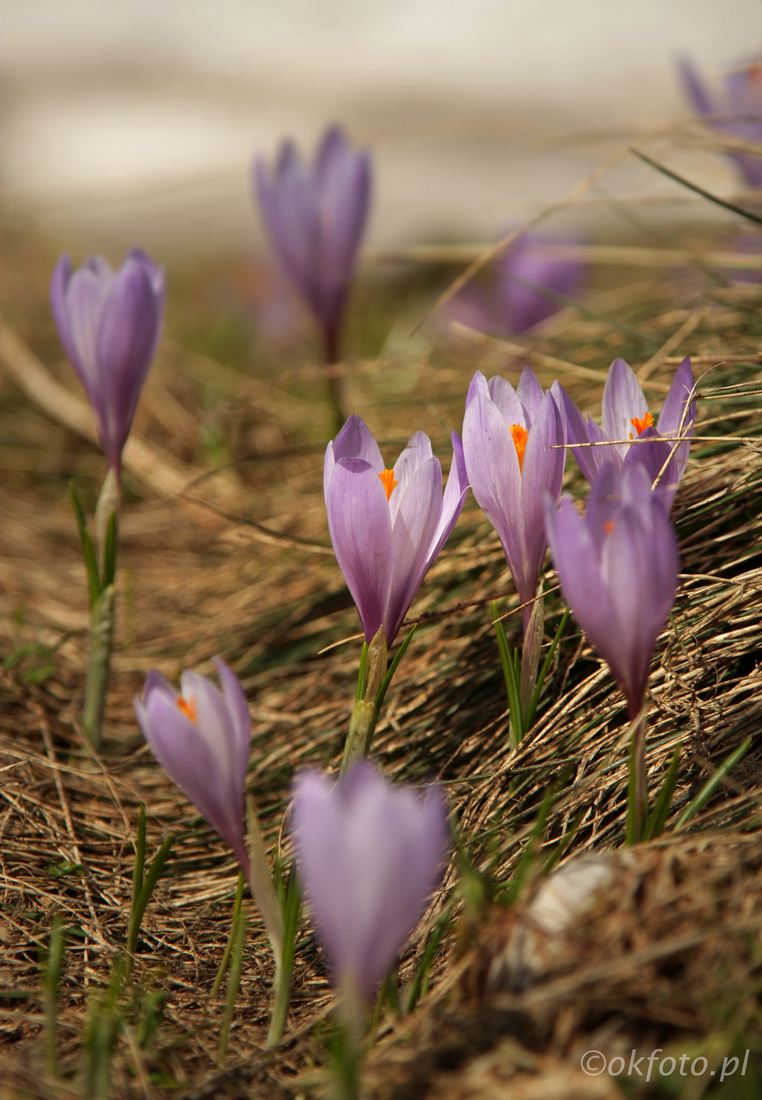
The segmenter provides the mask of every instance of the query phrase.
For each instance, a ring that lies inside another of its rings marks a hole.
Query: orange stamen
[[[514,424],[509,427],[516,449],[520,470],[523,473],[523,466],[524,454],[528,436],[528,430],[519,424]]]
[[[646,428],[652,427],[654,422],[652,414],[650,412],[646,412],[645,416],[642,418],[635,417],[631,419],[631,423],[636,430],[638,435],[641,435]]]
[[[195,697],[191,696],[187,701],[183,696],[177,696],[176,700],[176,704],[179,710],[195,725],[197,718]]]
[[[607,535],[609,535],[612,533],[614,526],[614,520],[604,521],[604,530]]]
[[[762,88],[762,65],[758,63],[749,66],[747,73],[747,84],[757,92]]]
[[[387,498],[389,501],[392,492],[398,483],[394,476],[394,471],[390,469],[384,469],[379,475],[385,490]]]

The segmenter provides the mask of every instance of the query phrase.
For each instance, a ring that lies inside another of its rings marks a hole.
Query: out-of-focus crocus
[[[305,895],[311,905],[317,933],[325,949],[339,987],[357,993],[367,1003],[419,919],[443,871],[448,837],[448,809],[442,789],[433,785],[423,795],[407,787],[391,787],[371,763],[360,761],[336,782],[314,771],[305,771],[296,779],[293,816],[298,871]]]
[[[687,356],[680,365],[674,377],[656,425],[636,376],[624,359],[618,357],[612,364],[604,387],[601,428],[588,416],[586,420],[562,388],[563,406],[566,414],[568,442],[584,476],[592,485],[603,466],[612,462],[625,467],[637,462],[645,467],[653,484],[658,478],[657,489],[669,511],[686,466],[696,415],[693,377],[690,360]]]
[[[522,604],[528,604],[536,595],[547,543],[543,507],[543,492],[556,502],[561,494],[566,439],[565,418],[559,410],[561,391],[557,382],[545,393],[530,368],[525,367],[516,390],[498,375],[488,381],[480,371],[476,373],[468,390],[463,427],[463,448],[468,478],[476,499],[497,532]],[[529,605],[523,609],[524,631],[528,627],[532,609]]]
[[[495,265],[491,282],[486,285],[471,283],[452,301],[446,314],[446,321],[455,321],[481,332],[514,334],[524,332],[565,307],[565,299],[573,299],[581,290],[588,272],[588,265],[580,260],[561,258],[553,255],[553,246],[580,243],[571,239],[557,240],[544,239],[531,235],[524,235],[513,243]]]
[[[68,255],[61,256],[53,275],[50,290],[52,310],[63,347],[85,390],[95,415],[99,437],[110,468],[119,477],[122,451],[128,436],[141,390],[157,346],[162,322],[165,292],[164,269],[156,266],[144,251],[136,249],[129,253],[119,271],[114,273],[103,257],[91,257],[79,271],[74,272]]]
[[[584,519],[570,497],[565,495],[557,509],[551,497],[545,497],[546,524],[552,558],[566,600],[588,638],[605,659],[625,694],[631,719],[635,718],[642,707],[654,647],[675,600],[679,563],[677,539],[662,498],[651,490],[650,476],[639,462],[624,469],[611,461],[602,467],[592,486]]]
[[[414,434],[391,470],[386,468],[376,441],[362,419],[353,414],[327,448],[324,463],[324,489],[330,535],[336,558],[359,613],[366,640],[370,643],[381,626],[391,646],[421,582],[447,540],[460,514],[468,486],[462,446],[458,434],[452,432],[453,460],[443,496],[441,463],[432,453],[430,441],[422,431]]]
[[[694,109],[713,129],[738,139],[740,143],[762,147],[762,64],[759,59],[743,62],[725,74],[725,91],[723,99],[717,100],[704,83],[692,63],[687,59],[682,59],[678,65],[683,84]],[[748,152],[743,149],[728,151],[726,155],[733,161],[740,175],[750,188],[762,188],[762,148],[759,153]]]
[[[371,192],[371,173],[369,153],[353,151],[341,127],[334,126],[327,130],[321,141],[313,164],[303,164],[293,142],[283,141],[272,175],[262,157],[255,160],[254,183],[262,217],[275,252],[285,272],[312,309],[323,334],[327,362],[334,363],[340,359],[340,328],[368,212]]]
[[[154,669],[146,677],[143,699],[135,697],[135,711],[142,731],[155,756],[167,773],[208,822],[230,846],[248,878],[249,860],[244,835],[244,795],[251,733],[249,711],[241,685],[232,670],[219,659],[214,659],[222,687],[222,692],[206,678],[189,670],[182,672],[180,694]]]

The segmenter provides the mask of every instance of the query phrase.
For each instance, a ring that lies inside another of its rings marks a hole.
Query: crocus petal
[[[361,460],[368,463],[379,475],[384,469],[384,461],[375,439],[362,418],[353,414],[346,421],[333,442],[333,453],[336,460],[344,458]]]
[[[522,564],[523,554],[520,513],[521,491],[521,476],[515,444],[501,411],[489,398],[478,394],[466,408],[463,425],[463,448],[469,481],[476,500],[497,532],[515,583],[518,587],[517,574],[523,580]]]
[[[530,601],[535,595],[547,544],[544,520],[543,492],[547,492],[555,503],[560,497],[565,461],[565,437],[564,426],[553,395],[549,391],[544,394],[535,419],[527,438],[521,480],[521,516],[523,540],[523,588],[519,586],[519,580],[513,576],[522,602]],[[531,609],[524,609],[527,623]]]
[[[535,420],[544,396],[542,387],[531,369],[526,365],[522,372],[516,392],[518,398],[524,410],[525,418],[525,425],[528,429]]]
[[[641,388],[634,373],[624,359],[618,357],[612,364],[605,383],[602,406],[602,426],[605,437],[612,441],[627,441],[634,433],[632,418],[643,419],[648,411],[647,404]],[[616,442],[616,448],[621,458],[625,458],[629,446],[629,442]]]
[[[481,395],[491,399],[491,395],[489,385],[486,378],[481,371],[477,370],[472,379],[466,395],[465,408],[467,408],[471,402],[476,396]]]
[[[687,58],[681,58],[678,62],[678,69],[686,91],[697,114],[705,117],[714,115],[716,111],[714,103],[692,62]]]
[[[211,739],[179,709],[174,698],[166,690],[166,681],[158,683],[155,678],[150,680],[143,701],[135,699],[136,714],[143,733],[159,762],[168,774],[214,829],[226,840],[244,869],[248,874],[248,859],[243,832],[243,787],[245,771],[235,790],[231,789],[230,775],[220,768],[218,755]]]
[[[618,647],[618,624],[609,593],[602,580],[598,555],[591,533],[570,497],[564,496],[556,510],[550,497],[545,497],[546,527],[553,564],[558,574],[564,596],[575,617],[592,644],[609,664],[616,679],[621,683],[626,675],[626,666]]]
[[[336,783],[313,772],[302,773],[296,780],[293,813],[298,869],[306,896],[311,905],[316,928],[338,980],[347,975],[368,1001],[422,913],[426,900],[440,877],[447,840],[447,809],[439,788],[431,789],[424,799],[406,788],[390,788],[369,762],[361,762]]]
[[[488,382],[488,388],[489,398],[499,410],[507,426],[517,424],[528,429],[530,426],[525,409],[518,395],[509,382],[500,376],[495,374]]]
[[[383,622],[392,578],[392,526],[386,493],[377,472],[369,463],[354,459],[342,459],[336,462],[326,493],[326,504],[330,537],[339,566],[358,610],[366,639],[370,642]]]
[[[453,454],[452,462],[442,502],[442,510],[437,530],[427,556],[427,570],[440,552],[453,529],[462,509],[468,488],[468,481],[462,443],[457,433],[453,431],[451,435]]]
[[[429,438],[421,431],[417,431],[400,454],[393,468],[394,481],[398,482],[389,499],[392,521],[394,525],[400,503],[410,482],[420,468],[432,458],[432,450]]]
[[[397,509],[392,531],[393,574],[384,621],[384,626],[387,642],[392,643],[428,567],[428,552],[437,530],[442,509],[442,470],[438,459],[430,457],[417,469],[408,482]]]
[[[663,406],[658,422],[658,433],[663,436],[682,436],[686,437],[676,446],[672,441],[673,457],[675,465],[675,479],[678,485],[682,478],[687,462],[696,416],[696,405],[694,393],[694,380],[689,356],[679,366]]]
[[[251,720],[244,692],[238,679],[230,668],[220,659],[215,657],[214,662],[223,691],[225,704],[230,720],[234,746],[236,776],[243,777],[242,790],[244,785],[250,751],[251,731]]]

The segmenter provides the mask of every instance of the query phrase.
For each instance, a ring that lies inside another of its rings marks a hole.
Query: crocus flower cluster
[[[232,670],[219,658],[214,659],[222,688],[222,692],[205,677],[188,670],[182,672],[180,694],[155,669],[148,672],[142,699],[135,697],[135,711],[143,734],[160,764],[207,821],[230,846],[247,876],[249,872],[249,861],[244,834],[244,795],[251,735],[249,711],[241,685]]]
[[[156,350],[162,322],[165,292],[164,273],[143,250],[133,249],[116,275],[102,257],[91,257],[79,271],[74,272],[68,256],[62,256],[53,274],[50,291],[52,309],[63,347],[85,390],[95,415],[99,437],[110,468],[119,476],[122,451],[130,430],[141,389]]]
[[[353,414],[326,450],[324,464],[324,490],[330,536],[336,557],[359,614],[365,636],[369,643],[382,625],[389,645],[393,642],[421,582],[447,540],[462,509],[468,485],[461,441],[456,433],[452,432],[453,460],[443,497],[441,464],[433,454],[428,436],[416,431],[391,470],[386,468],[376,441],[362,419]]]
[[[644,466],[669,511],[686,466],[696,415],[693,377],[690,360],[687,356],[676,371],[656,425],[636,376],[623,358],[617,358],[612,364],[604,387],[601,428],[588,416],[586,420],[566,393],[562,390],[569,444],[582,473],[592,485],[603,466],[613,462],[621,468],[638,462]]]
[[[262,158],[257,158],[254,168],[254,183],[262,217],[276,255],[285,272],[314,313],[323,333],[327,362],[339,360],[339,334],[345,306],[368,213],[371,193],[371,171],[369,154],[352,150],[342,128],[332,127],[324,134],[312,165],[303,164],[293,143],[287,140],[282,144],[272,174]]]
[[[449,833],[447,803],[440,787],[433,785],[422,795],[407,787],[391,788],[372,764],[362,760],[336,782],[313,771],[302,772],[295,784],[293,820],[299,877],[312,910],[317,932],[331,964],[337,984],[355,990],[366,1003],[370,1001],[378,985],[417,922],[442,874]]]
[[[724,96],[718,99],[707,87],[691,62],[684,58],[680,64],[680,74],[687,94],[695,111],[717,131],[751,145],[762,147],[762,60],[756,59],[740,63],[725,74]],[[762,148],[758,152],[729,150],[727,156],[731,159],[744,182],[752,189],[762,188]]]
[[[459,322],[480,332],[521,334],[565,307],[564,299],[572,299],[579,294],[586,280],[588,265],[578,260],[554,257],[551,252],[553,244],[571,244],[577,241],[544,239],[525,233],[509,247],[494,266],[491,282],[486,286],[470,283],[454,298],[447,313],[447,319]]]
[[[549,494],[545,498],[546,524],[552,557],[565,597],[582,629],[610,666],[625,695],[631,719],[636,717],[642,707],[654,645],[674,603],[678,572],[678,545],[663,497],[652,491],[650,477],[644,465],[636,462],[625,468],[614,462],[604,464],[593,482],[584,519],[570,496],[564,496],[558,510]]]
[[[536,595],[547,543],[543,509],[543,492],[548,493],[554,502],[560,497],[565,459],[566,427],[560,386],[556,382],[546,394],[528,366],[523,370],[517,390],[498,375],[487,381],[480,371],[476,373],[469,388],[463,425],[463,448],[468,478],[477,501],[497,532],[522,604],[528,604]],[[532,608],[525,605],[523,612],[524,630],[528,625]]]

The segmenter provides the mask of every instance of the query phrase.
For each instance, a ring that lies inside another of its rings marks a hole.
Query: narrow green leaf
[[[526,720],[526,728],[529,729],[533,725],[541,693],[556,650],[569,617],[570,612],[567,607],[562,616],[559,625],[539,674],[535,688],[532,695]]]
[[[673,755],[670,767],[654,804],[646,834],[646,839],[655,839],[663,833],[666,822],[671,806],[678,775],[680,756],[680,748],[678,745]]]
[[[57,1074],[56,1029],[58,987],[63,964],[65,945],[65,934],[62,928],[60,918],[55,915],[51,930],[44,977],[45,999],[46,1064],[48,1075],[54,1078]]]
[[[631,148],[633,155],[662,174],[703,197],[714,204],[731,211],[757,224],[762,224],[762,217],[748,210],[721,198],[693,183],[638,150]]]
[[[356,697],[356,702],[360,702],[363,698],[365,689],[365,676],[367,656],[368,646],[364,640],[361,651],[358,676],[358,683]]]
[[[131,972],[141,924],[145,909],[168,856],[174,840],[174,836],[170,834],[163,842],[153,859],[145,876],[132,917],[128,934],[127,949],[127,972]]]
[[[101,586],[96,554],[91,537],[87,529],[84,514],[77,495],[73,478],[70,482],[70,495],[82,546],[88,582],[89,606],[92,608],[101,593]]]
[[[540,808],[531,833],[523,849],[520,859],[505,895],[505,903],[510,906],[517,901],[534,859],[535,853],[544,833],[545,825],[555,794],[554,789],[551,787],[546,789]]]
[[[420,996],[425,994],[427,988],[434,955],[451,920],[452,908],[451,902],[437,920],[429,936],[424,953],[418,966],[415,975],[405,1008],[405,1013],[408,1014],[413,1011]]]
[[[674,829],[679,829],[690,821],[703,807],[715,792],[722,781],[743,757],[751,745],[752,737],[748,737],[737,749],[733,751],[717,769],[701,790],[681,814]]]
[[[523,736],[523,724],[520,706],[519,683],[516,671],[515,659],[510,652],[504,628],[499,616],[498,604],[495,600],[492,606],[494,627],[496,634],[501,663],[503,671],[513,736],[516,745],[520,743]]]
[[[229,963],[237,931],[237,921],[241,907],[245,877],[242,869],[239,873],[233,914],[230,931],[222,959],[210,993],[211,998],[217,996]]]
[[[130,916],[130,928],[133,921],[143,883],[144,876],[146,828],[145,805],[141,803],[138,812],[136,843],[136,852],[132,884],[132,896]]]
[[[223,1063],[226,1056],[230,1029],[235,1009],[235,1004],[239,990],[242,965],[242,956],[246,922],[245,915],[242,910],[236,919],[233,955],[229,973],[226,1005],[220,1035],[220,1041],[218,1055],[218,1063]]]
[[[387,691],[398,666],[404,655],[410,643],[417,628],[417,624],[413,624],[407,636],[394,657],[378,692],[375,698],[375,706],[379,713]]]

